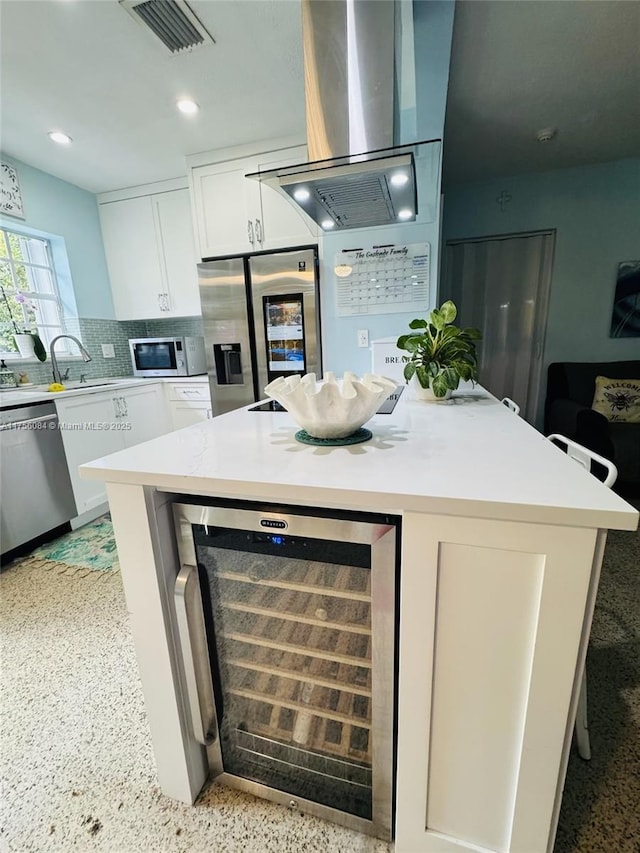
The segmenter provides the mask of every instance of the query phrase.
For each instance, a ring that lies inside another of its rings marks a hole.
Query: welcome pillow
[[[614,422],[640,423],[640,379],[614,379],[601,376],[596,376],[595,391],[592,409],[604,415],[609,421]]]

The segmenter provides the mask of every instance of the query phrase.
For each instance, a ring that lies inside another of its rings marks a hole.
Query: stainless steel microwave
[[[203,336],[184,336],[182,337],[165,337],[130,339],[129,343],[134,377],[175,377],[202,374],[207,373]]]

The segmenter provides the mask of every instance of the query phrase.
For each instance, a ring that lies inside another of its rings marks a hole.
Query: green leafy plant
[[[397,341],[397,347],[408,352],[409,356],[402,356],[405,362],[404,375],[407,382],[415,375],[421,387],[426,389],[430,388],[436,398],[444,398],[448,392],[458,388],[460,381],[478,380],[476,341],[482,338],[480,330],[472,327],[463,328],[452,325],[457,315],[457,309],[453,301],[445,301],[440,308],[431,312],[428,320],[418,318],[411,321],[408,327],[415,331],[400,336]]]

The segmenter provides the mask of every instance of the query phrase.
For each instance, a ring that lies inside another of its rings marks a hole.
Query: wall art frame
[[[612,310],[610,329],[610,338],[640,337],[640,260],[619,262],[618,266]]]
[[[21,189],[17,169],[9,163],[0,162],[0,213],[9,215],[21,219],[25,218]]]

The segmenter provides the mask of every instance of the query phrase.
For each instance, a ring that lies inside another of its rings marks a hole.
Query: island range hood
[[[308,162],[247,175],[284,193],[326,231],[368,227],[415,221],[418,211],[416,160],[421,156],[432,163],[435,153],[425,152],[440,140],[398,145],[398,130],[394,127],[402,105],[393,101],[404,60],[399,56],[401,12],[411,14],[411,0],[301,0],[306,102]]]

